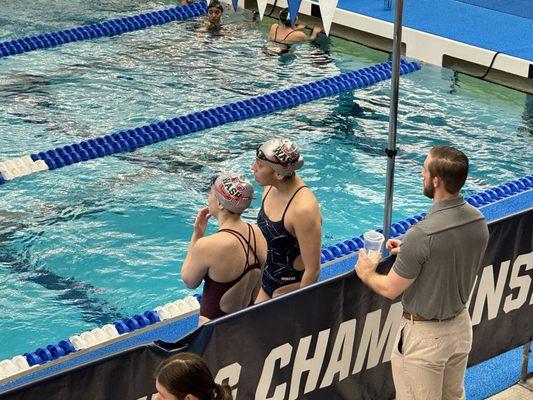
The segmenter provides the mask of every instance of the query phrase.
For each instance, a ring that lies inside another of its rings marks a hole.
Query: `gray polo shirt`
[[[446,319],[458,314],[464,307],[469,298],[476,276],[480,268],[489,237],[487,225],[481,212],[468,203],[461,196],[454,199],[435,203],[424,219],[408,230],[404,237],[393,269],[400,276],[407,279],[415,279],[414,283],[403,293],[402,302],[405,311],[429,319]]]

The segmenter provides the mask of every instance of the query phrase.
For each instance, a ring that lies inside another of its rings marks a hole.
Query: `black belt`
[[[439,319],[433,318],[435,319],[427,319],[423,317],[417,315],[413,315],[408,312],[404,311],[403,313],[403,317],[409,320],[416,321],[436,322],[440,322],[447,321],[454,319],[456,316],[449,317],[444,319]]]

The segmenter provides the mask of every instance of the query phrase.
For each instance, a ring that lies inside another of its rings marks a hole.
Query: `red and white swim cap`
[[[250,205],[253,199],[254,188],[248,179],[243,175],[231,173],[218,175],[214,180],[211,187],[215,192],[215,196],[219,203],[227,210],[236,214],[240,214],[246,210]]]
[[[271,139],[259,147],[256,152],[256,158],[268,162],[270,167],[277,173],[283,176],[290,176],[297,170],[303,166],[304,160],[300,153],[299,149],[293,142],[288,139]]]

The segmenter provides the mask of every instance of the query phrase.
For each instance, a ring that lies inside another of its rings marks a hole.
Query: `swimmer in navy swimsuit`
[[[260,302],[301,287],[309,285],[317,281],[320,270],[321,242],[321,213],[316,198],[295,171],[303,165],[303,160],[297,147],[288,139],[274,139],[265,143],[257,150],[256,159],[252,166],[256,182],[265,188],[262,206],[257,218],[258,224],[268,244],[267,259],[263,276],[262,287],[256,302]]]
[[[208,201],[209,205],[200,211],[196,219],[190,245],[181,272],[182,279],[188,288],[195,288],[205,281],[200,307],[200,324],[242,309],[254,303],[261,286],[262,269],[266,262],[267,244],[260,230],[256,225],[245,223],[240,216],[249,206],[253,197],[253,186],[244,176],[233,174],[222,174],[212,180]],[[217,233],[204,237],[208,219],[213,215],[217,220],[220,229]]]

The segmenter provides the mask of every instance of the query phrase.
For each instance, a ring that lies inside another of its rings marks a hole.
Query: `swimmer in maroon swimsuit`
[[[213,178],[208,199],[208,206],[200,210],[194,224],[194,230],[186,257],[181,270],[181,277],[188,288],[196,288],[204,281],[200,310],[200,324],[242,309],[253,304],[259,292],[263,268],[266,262],[267,244],[258,226],[242,221],[241,215],[250,205],[253,198],[253,186],[244,176],[233,174],[223,174]],[[204,237],[208,219],[212,216],[216,218],[219,226],[218,232]]]

